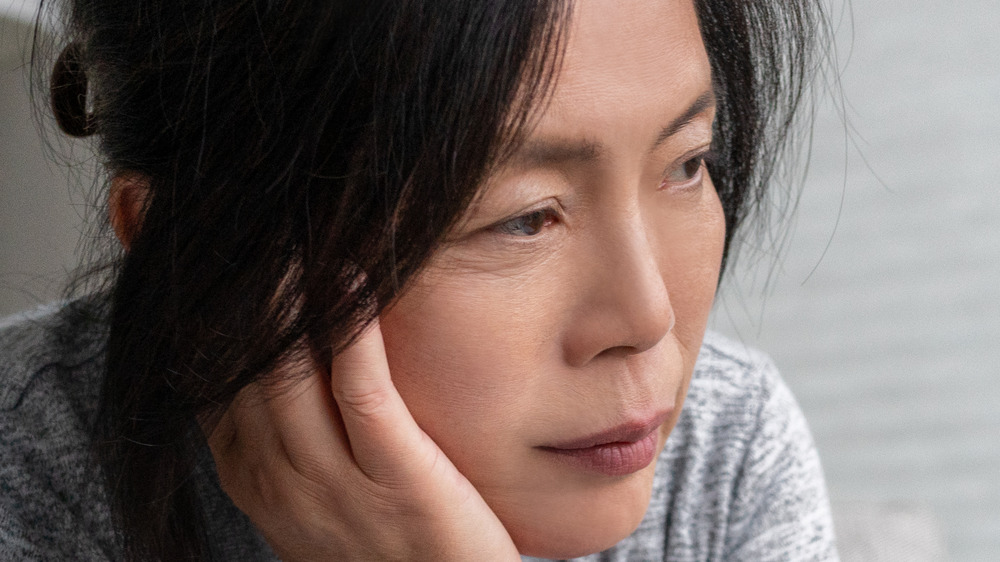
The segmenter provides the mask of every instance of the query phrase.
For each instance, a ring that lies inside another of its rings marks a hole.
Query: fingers
[[[396,481],[402,482],[417,471],[425,471],[437,448],[417,425],[392,382],[380,327],[376,319],[358,338],[353,344],[333,359],[330,382],[332,393],[340,412],[355,461],[369,477],[387,486]]]
[[[257,520],[263,520],[273,515],[268,512],[278,506],[298,503],[289,491],[317,485],[321,487],[336,483],[341,475],[356,471],[347,442],[346,436],[323,373],[309,362],[309,372],[292,372],[289,364],[283,365],[273,381],[252,383],[243,389],[220,419],[208,440],[215,460],[220,482],[237,506]]]
[[[238,507],[248,514],[259,514],[260,481],[253,476],[266,472],[272,467],[284,462],[281,453],[280,439],[263,409],[264,401],[259,384],[253,384],[243,389],[221,416],[208,436],[207,441],[213,456],[220,484]]]
[[[236,459],[231,464],[266,462],[261,456],[282,454],[297,472],[314,481],[326,480],[331,473],[346,474],[359,468],[370,479],[385,486],[407,485],[415,474],[426,473],[427,467],[435,462],[438,448],[414,421],[392,382],[381,333],[377,320],[349,347],[332,359],[330,375],[323,372],[308,357],[283,364],[270,383],[254,383],[243,389],[222,417],[209,438],[209,444],[217,461],[229,457]],[[233,466],[229,470],[242,471],[241,467]]]
[[[330,374],[307,358],[283,362],[270,381],[252,383],[243,389],[218,421],[208,438],[223,489],[261,532],[276,553],[284,559],[520,559],[507,530],[474,488],[414,421],[392,382],[379,326],[375,323],[333,360]]]
[[[328,376],[309,360],[304,359],[295,371],[302,371],[310,373],[305,377],[301,372],[278,373],[281,378],[269,389],[266,404],[268,423],[278,435],[283,449],[293,467],[313,479],[320,479],[331,470],[340,472],[353,467],[350,448],[345,430],[330,391]]]

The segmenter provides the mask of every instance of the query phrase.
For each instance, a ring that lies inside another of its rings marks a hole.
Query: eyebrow
[[[716,99],[714,91],[710,90],[701,94],[686,111],[667,126],[662,129],[653,145],[654,149],[692,122],[695,118],[710,108],[716,106]]]
[[[515,166],[524,168],[549,167],[569,162],[592,162],[600,159],[606,148],[599,142],[587,139],[576,141],[527,141],[516,153],[512,160]],[[715,91],[709,90],[703,93],[679,116],[661,130],[651,148],[653,151],[665,141],[677,133],[708,109],[716,105]]]

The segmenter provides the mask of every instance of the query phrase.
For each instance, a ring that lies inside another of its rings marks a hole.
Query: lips
[[[621,476],[633,473],[644,468],[650,464],[655,456],[659,428],[670,416],[672,412],[668,410],[646,418],[640,418],[595,434],[550,445],[538,447],[542,451],[555,455],[557,459],[570,463],[578,468],[611,476]]]

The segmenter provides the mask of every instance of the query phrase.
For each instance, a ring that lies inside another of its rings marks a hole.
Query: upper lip
[[[613,443],[633,443],[642,439],[662,425],[671,414],[671,409],[648,416],[635,418],[612,428],[579,438],[555,443],[541,447],[547,449],[560,449],[564,450],[583,449]]]

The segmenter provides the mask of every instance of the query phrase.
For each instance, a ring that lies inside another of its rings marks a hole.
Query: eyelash
[[[506,220],[493,227],[494,231],[500,234],[512,236],[525,237],[531,237],[535,236],[558,219],[558,214],[551,206],[527,212],[523,214]],[[534,224],[527,225],[528,221],[534,221]],[[526,232],[523,234],[516,234],[517,231]],[[530,229],[530,233],[525,231]]]
[[[546,207],[529,211],[498,223],[490,229],[497,234],[528,238],[536,236],[545,228],[549,226],[559,219],[559,213],[551,207]],[[706,165],[712,162],[715,156],[712,150],[708,149],[683,161],[674,171],[680,170],[686,173],[691,165],[696,165],[693,171],[688,173],[689,177],[678,184],[669,185],[669,177],[673,172],[668,173],[660,186],[666,188],[672,188],[682,191],[702,184],[702,171]]]
[[[714,158],[714,152],[708,149],[682,161],[680,165],[674,168],[665,175],[660,188],[669,188],[681,191],[701,185],[703,177],[703,171],[706,165],[712,162]],[[680,171],[686,174],[686,178],[675,183],[670,182],[670,178],[676,171]],[[695,165],[694,169],[688,173],[689,166]]]

